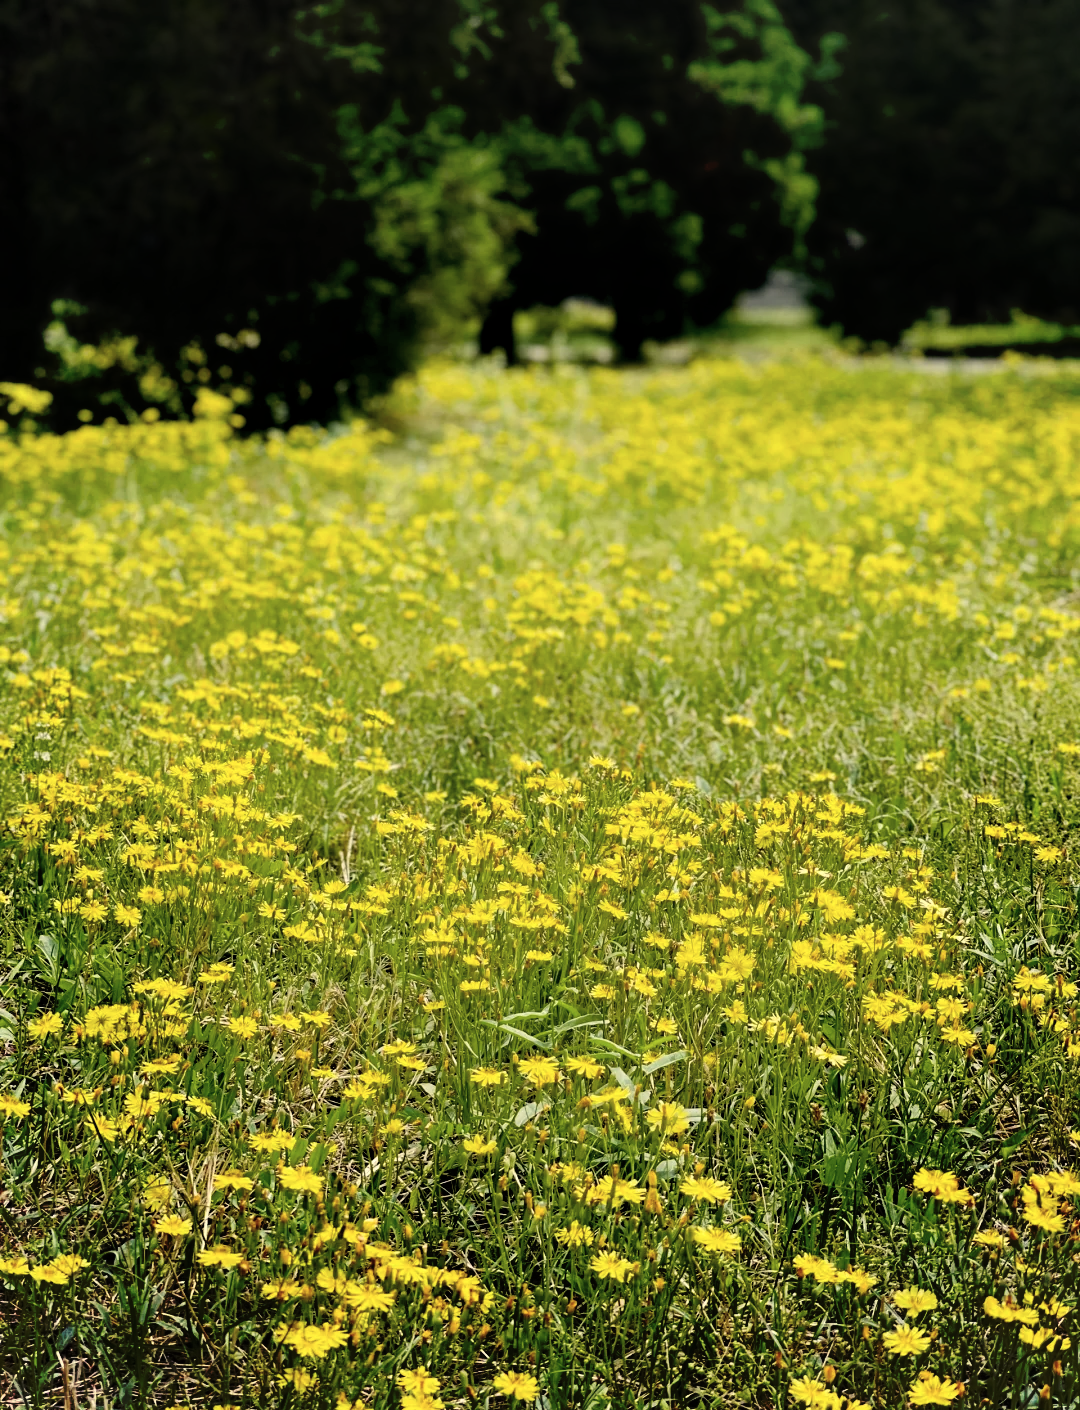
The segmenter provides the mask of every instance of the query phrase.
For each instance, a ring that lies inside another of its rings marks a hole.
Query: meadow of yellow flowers
[[[397,389],[375,423],[242,439],[233,400],[207,391],[194,422],[91,426],[59,438],[12,426],[0,439],[0,1140],[0,1400],[30,1406],[272,1406],[362,1410],[993,1406],[1080,1405],[1080,1174],[1077,825],[1080,782],[1080,373],[1028,364],[975,378],[820,358],[627,372],[433,365]],[[35,405],[30,390],[6,387],[10,416]]]

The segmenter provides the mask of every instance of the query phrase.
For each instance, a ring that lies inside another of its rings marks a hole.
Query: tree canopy
[[[1,242],[6,261],[0,373],[51,387],[56,424],[72,424],[91,391],[121,414],[185,409],[210,374],[241,392],[249,425],[333,417],[384,387],[414,359],[423,336],[501,309],[583,293],[615,305],[622,349],[635,357],[643,340],[714,319],[743,287],[796,248],[812,209],[813,185],[801,167],[820,115],[800,101],[809,64],[770,0],[745,0],[729,14],[697,1],[507,0],[334,0],[301,8],[287,0],[239,0],[227,6],[188,0],[145,6],[129,0],[0,0]]]
[[[815,52],[825,36],[844,36],[837,63],[813,76],[809,92],[826,113],[826,138],[809,156],[809,168],[820,184],[816,219],[808,240],[815,301],[828,321],[839,321],[848,332],[891,341],[931,308],[945,309],[956,322],[1001,321],[1014,309],[1068,323],[1080,321],[1080,108],[1075,77],[1080,60],[1080,0],[783,0],[783,13],[801,44]]]

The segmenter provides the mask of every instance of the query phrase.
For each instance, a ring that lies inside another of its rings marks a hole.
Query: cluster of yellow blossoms
[[[94,1395],[167,1365],[146,1397],[229,1404],[275,1396],[340,1410],[460,1410],[485,1396],[558,1405],[793,1403],[832,1410],[1076,1399],[1080,1375],[1068,1322],[1076,1297],[1077,891],[1070,850],[1080,765],[1071,566],[1080,543],[1080,414],[1068,374],[940,382],[867,367],[701,363],[682,370],[505,375],[457,366],[429,367],[386,404],[395,437],[364,423],[240,441],[210,398],[192,424],[88,427],[68,437],[0,435],[0,952],[7,976],[0,1008],[0,1283],[19,1385],[65,1394],[68,1360],[94,1365]]]

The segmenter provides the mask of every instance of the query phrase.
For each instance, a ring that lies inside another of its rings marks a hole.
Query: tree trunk
[[[614,331],[614,338],[620,362],[634,364],[642,362],[642,347],[645,337],[644,322],[638,310],[625,306],[616,308],[616,323]]]
[[[501,348],[504,352],[507,366],[514,365],[518,362],[513,323],[515,308],[513,300],[509,298],[501,298],[492,302],[488,309],[480,330],[479,339],[479,350],[482,355],[490,354]]]

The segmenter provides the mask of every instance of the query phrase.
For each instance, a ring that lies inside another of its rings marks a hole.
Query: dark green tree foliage
[[[1014,308],[1067,323],[1080,316],[1080,0],[782,0],[783,13],[802,44],[814,49],[831,30],[846,37],[840,65],[809,90],[826,114],[826,139],[809,160],[820,185],[818,216],[809,239],[816,302],[827,320],[867,339],[892,340],[931,308],[947,308],[955,322],[1000,321]]]
[[[806,64],[770,0],[744,0],[732,16],[692,0],[458,0],[331,0],[299,9],[291,0],[159,0],[0,0],[0,245],[9,274],[0,297],[0,377],[42,384],[54,393],[53,426],[74,425],[80,408],[105,402],[122,414],[189,409],[203,379],[247,390],[249,427],[296,418],[328,421],[383,388],[413,361],[423,334],[458,327],[504,292],[519,306],[583,293],[616,305],[620,344],[633,357],[645,336],[666,336],[711,320],[788,250],[813,196],[799,165],[815,116],[798,102]]]
[[[502,179],[492,153],[461,136],[461,116],[436,100],[461,66],[463,11],[457,0],[400,0],[299,11],[289,0],[163,0],[153,6],[127,0],[8,0],[0,6],[2,246],[9,272],[3,288],[0,375],[47,384],[57,397],[55,425],[72,424],[91,384],[42,376],[42,336],[53,299],[66,300],[71,333],[92,344],[114,332],[134,333],[164,364],[148,398],[131,391],[131,358],[115,360],[91,383],[126,406],[191,399],[199,383],[179,349],[198,342],[229,369],[229,379],[258,389],[248,411],[249,425],[296,415],[325,420],[383,386],[408,365],[433,308],[443,315],[488,300],[502,279],[514,212],[495,198]],[[178,386],[168,397],[166,373]]]
[[[510,291],[492,307],[480,340],[485,351],[502,345],[512,357],[512,310],[583,294],[612,305],[617,313],[616,339],[625,358],[637,357],[645,338],[669,338],[716,320],[742,290],[759,285],[775,262],[789,256],[812,207],[812,186],[801,172],[801,150],[815,139],[819,114],[799,103],[808,63],[769,0],[753,0],[731,14],[691,0],[565,0],[561,13],[566,35],[562,69],[502,131],[504,159],[514,194],[533,214],[534,226],[519,233]],[[512,114],[517,70],[499,61],[502,45],[482,78],[498,92],[493,108]]]

